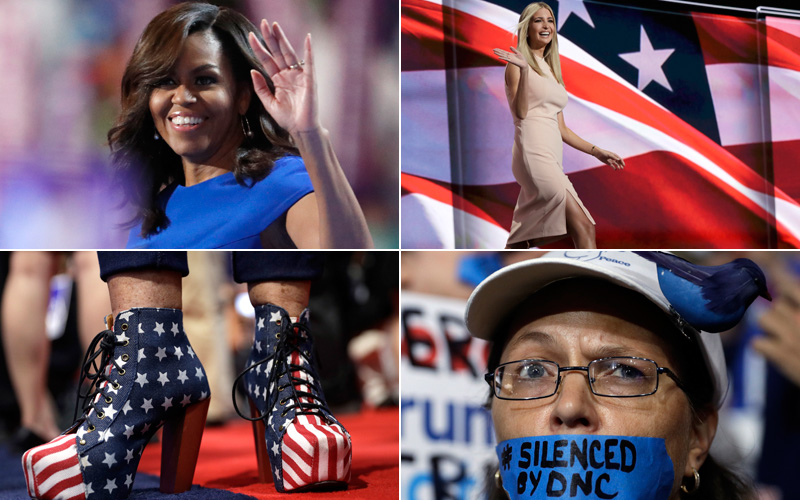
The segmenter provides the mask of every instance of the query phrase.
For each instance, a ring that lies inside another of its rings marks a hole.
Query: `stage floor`
[[[286,494],[277,493],[272,483],[259,484],[256,458],[251,423],[241,420],[235,420],[223,426],[206,428],[202,439],[200,455],[194,478],[194,488],[181,496],[160,494],[158,490],[161,444],[156,442],[148,445],[141,459],[131,499],[141,500],[173,498],[207,500],[212,499],[281,498],[286,500]],[[372,500],[397,499],[399,494],[399,413],[397,408],[377,410],[367,410],[349,415],[336,415],[352,436],[352,477],[347,491],[323,493],[303,493],[296,497],[304,500],[340,498]],[[0,454],[0,500],[27,498],[25,484],[19,456],[9,454],[4,448]]]

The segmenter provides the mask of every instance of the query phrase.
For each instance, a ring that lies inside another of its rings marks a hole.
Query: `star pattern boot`
[[[328,409],[317,373],[312,361],[313,342],[309,332],[309,312],[305,310],[295,323],[286,311],[278,306],[268,304],[256,307],[256,328],[254,344],[246,369],[239,377],[243,376],[251,406],[255,429],[257,454],[262,481],[269,477],[265,469],[270,469],[276,489],[280,492],[346,489],[350,476],[351,454],[351,440],[349,434]]]
[[[51,442],[27,451],[22,460],[30,497],[42,500],[61,499],[89,500],[124,499],[130,495],[141,454],[157,429],[164,426],[161,471],[161,491],[178,493],[190,488],[208,406],[210,393],[204,370],[182,329],[182,311],[174,309],[135,308],[118,314],[113,324],[109,315],[109,329],[97,335],[84,359],[82,377],[91,381],[83,413],[71,428]]]

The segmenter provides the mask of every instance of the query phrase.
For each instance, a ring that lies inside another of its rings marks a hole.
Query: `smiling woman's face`
[[[554,38],[555,28],[555,20],[553,16],[547,8],[541,7],[533,16],[529,24],[528,33],[529,44],[534,48],[539,48],[547,45]]]
[[[219,41],[210,30],[191,34],[187,39],[177,60],[168,77],[159,82],[150,95],[149,107],[158,133],[177,155],[193,163],[210,163],[217,157],[232,154],[244,138],[239,116],[245,112],[249,103],[249,91],[239,91],[228,60]]]
[[[610,356],[633,356],[655,360],[659,366],[676,370],[665,336],[665,317],[650,304],[631,301],[631,292],[603,283],[584,283],[578,288],[563,283],[552,286],[521,306],[510,324],[510,336],[501,356],[500,363],[524,359],[544,359],[553,361],[562,366],[585,366],[593,360]],[[656,393],[649,396],[626,398],[598,397],[591,392],[585,372],[569,371],[561,374],[562,379],[557,394],[546,398],[526,401],[492,400],[492,413],[498,442],[521,437],[564,434],[620,435],[663,438],[674,466],[675,476],[672,495],[677,494],[683,476],[692,476],[692,467],[699,470],[712,440],[716,426],[716,413],[705,421],[714,425],[699,424],[693,416],[687,396],[667,375],[661,375]]]

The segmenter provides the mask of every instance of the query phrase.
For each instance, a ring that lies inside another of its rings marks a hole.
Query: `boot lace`
[[[104,399],[100,398],[95,401],[96,396],[102,393],[104,381],[114,385],[109,379],[112,368],[116,368],[121,376],[126,372],[114,359],[114,351],[116,346],[127,345],[128,341],[118,341],[113,331],[106,329],[95,336],[85,354],[81,367],[74,417],[74,421],[78,421],[78,411],[81,406],[81,399],[83,403],[81,420],[85,420],[90,410],[94,409],[96,414],[102,415],[102,411],[96,406]],[[80,390],[88,381],[88,386],[84,393]],[[111,403],[107,399],[105,403]]]
[[[285,407],[282,413],[283,418],[291,409],[296,409],[296,415],[316,415],[327,419],[321,409],[329,410],[320,395],[299,389],[302,385],[313,387],[319,381],[306,366],[291,363],[291,355],[295,352],[304,359],[310,367],[311,361],[310,354],[301,350],[298,344],[303,337],[301,333],[308,335],[309,331],[307,326],[299,323],[285,322],[281,329],[274,353],[244,369],[235,379],[232,392],[234,407],[239,416],[250,421],[255,421],[268,418],[270,411],[274,406],[280,392],[288,387],[292,389],[292,394],[281,400],[280,404]],[[258,366],[269,362],[273,359],[273,366],[268,376],[266,388],[268,389],[275,384],[275,389],[268,394],[266,413],[262,413],[258,416],[253,418],[246,416],[240,411],[236,402],[236,388],[241,378]],[[277,386],[280,379],[284,374],[288,374],[288,384]],[[309,379],[301,378],[292,374],[299,375],[304,372]]]

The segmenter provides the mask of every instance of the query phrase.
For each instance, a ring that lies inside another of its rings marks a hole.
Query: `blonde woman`
[[[566,126],[562,112],[568,99],[561,74],[554,12],[546,3],[538,2],[528,5],[522,12],[517,29],[518,45],[509,52],[494,48],[495,55],[508,63],[505,72],[505,90],[515,126],[515,133],[512,157],[512,170],[521,190],[515,209],[506,248],[529,248],[570,236],[576,248],[596,248],[594,221],[578,197],[571,183],[563,171],[562,160],[563,142],[606,163],[616,170],[624,168],[624,162],[619,155],[598,147],[581,138]]]

